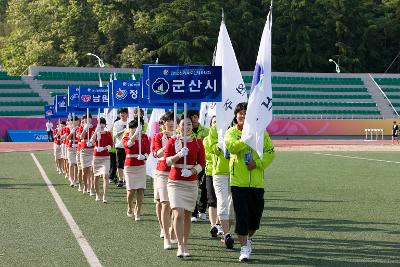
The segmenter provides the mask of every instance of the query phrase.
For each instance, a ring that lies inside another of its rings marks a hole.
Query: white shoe
[[[172,246],[169,240],[164,239],[164,250],[168,250],[172,249]]]
[[[103,196],[103,203],[107,203],[107,199]]]
[[[164,231],[162,230],[160,230],[160,238],[164,238]]]
[[[78,191],[78,192],[82,192],[81,186],[79,184]]]
[[[181,246],[178,245],[177,253],[177,257],[181,257],[180,258],[184,256],[184,253]]]
[[[70,182],[70,187],[74,187],[75,186],[74,182]]]
[[[171,239],[171,244],[177,244],[178,243],[177,239]]]
[[[199,219],[202,221],[206,221],[207,219],[206,214],[204,213],[200,213],[199,215]]]
[[[96,202],[101,200],[100,199],[100,198],[97,194],[96,196]]]
[[[132,218],[134,216],[133,213],[129,213],[127,210],[127,217]]]
[[[191,217],[191,222],[193,223],[197,223],[198,221],[199,220],[195,217]]]
[[[251,247],[248,245],[244,246],[242,246],[241,249],[239,260],[239,261],[243,262],[247,262],[250,258],[251,252]],[[249,244],[249,243],[250,242],[246,243]]]
[[[95,194],[91,191],[88,192],[90,196],[94,196]]]
[[[221,225],[216,225],[216,226],[218,230],[217,235],[219,236],[223,236],[224,234],[224,233],[223,229]]]
[[[141,219],[140,215],[136,215],[135,213],[135,221],[141,221]]]

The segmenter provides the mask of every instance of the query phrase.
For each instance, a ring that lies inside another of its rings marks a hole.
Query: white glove
[[[105,148],[109,151],[111,151],[111,146],[109,145],[108,144]]]
[[[76,128],[74,126],[71,130],[71,134],[74,134],[76,130]]]
[[[98,132],[100,132],[101,128],[100,124],[97,124],[97,126],[95,130],[96,134]]]
[[[146,158],[144,155],[140,154],[137,156],[138,161],[139,160],[145,160]]]
[[[177,154],[180,158],[184,157],[188,155],[189,149],[187,147],[183,147]]]
[[[99,152],[101,152],[105,150],[105,148],[103,147],[96,147],[96,151]]]
[[[190,170],[186,169],[182,169],[181,171],[181,175],[184,177],[189,177],[193,175],[193,174]]]
[[[92,142],[89,141],[86,143],[87,147],[92,147],[93,146]]]
[[[90,125],[88,124],[84,124],[84,131],[88,131],[90,127]]]

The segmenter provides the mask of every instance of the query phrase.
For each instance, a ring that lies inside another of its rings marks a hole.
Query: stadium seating
[[[7,92],[8,93],[2,93],[0,90],[0,97],[39,97],[39,94],[35,92],[16,92],[11,93]]]
[[[331,77],[310,77],[300,76],[296,77],[286,76],[272,76],[272,83],[275,84],[312,84],[319,85],[317,84],[326,85],[363,85],[363,81],[359,78],[353,78]],[[252,83],[252,76],[247,75],[242,77],[245,83]]]
[[[11,76],[7,74],[8,73],[4,71],[0,71],[0,80],[21,80],[21,76]]]
[[[98,81],[99,79],[99,73],[89,72],[39,72],[39,74],[34,77],[34,79],[39,80],[50,80],[71,81]],[[126,73],[117,73],[116,76],[117,79],[129,80],[132,79],[132,74]],[[100,73],[100,76],[103,81],[107,81],[111,79],[109,78],[114,76],[113,73]],[[135,78],[138,79],[140,78],[140,75],[135,74]]]
[[[358,95],[356,94],[349,95],[341,94],[334,95],[326,94],[273,94],[273,98],[290,98],[297,99],[295,98],[302,99],[372,99],[371,95],[363,94]]]
[[[382,85],[400,85],[400,78],[374,78],[377,83],[377,84]]]

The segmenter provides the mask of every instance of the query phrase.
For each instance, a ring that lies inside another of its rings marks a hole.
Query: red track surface
[[[274,145],[277,147],[291,147],[304,146],[327,145],[363,145],[374,146],[391,145],[391,141],[387,140],[368,141],[360,140],[333,140],[327,139],[303,139],[299,140],[273,140]],[[32,151],[41,151],[52,150],[53,146],[53,143],[33,143],[28,142],[24,143],[0,142],[0,152],[9,152]]]

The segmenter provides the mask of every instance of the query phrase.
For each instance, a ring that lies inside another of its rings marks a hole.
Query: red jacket
[[[93,146],[89,147],[87,147],[87,140],[88,142],[87,132],[85,132],[85,136],[83,140],[81,140],[81,144],[80,147],[81,149],[86,148],[93,148]],[[95,130],[95,128],[93,125],[90,129],[89,127],[89,137],[93,137],[92,136]],[[82,127],[82,131],[81,133],[83,132],[83,128],[85,127],[81,126]]]
[[[158,159],[156,169],[159,171],[169,172],[171,168],[170,166],[167,166],[166,161],[163,154],[160,159],[157,155],[157,151],[159,151],[162,147],[163,149],[162,139],[164,134],[162,133],[157,133],[153,138],[152,147],[152,151],[154,158]],[[172,137],[168,137],[168,141],[170,138]]]
[[[129,139],[130,141],[129,132],[127,132],[123,138],[122,143],[124,147],[126,155],[125,163],[124,166],[140,166],[145,164],[145,160],[138,160],[136,156],[133,156],[138,154],[139,154],[139,144],[138,140],[135,140],[133,145],[129,149],[128,144]],[[141,137],[141,154],[145,155],[145,154],[149,155],[150,153],[150,145],[149,140],[146,134],[142,134]]]
[[[110,132],[106,131],[107,132],[102,133],[100,139],[100,144],[98,143],[97,136],[94,145],[96,147],[102,147],[104,148],[109,145],[110,146],[112,147],[113,146],[113,142],[112,137]],[[97,152],[95,148],[94,151],[93,155],[96,156],[109,156],[109,151],[106,149],[101,152]]]
[[[58,132],[58,128],[54,128],[56,129],[53,129],[53,135],[54,143],[57,145],[61,145],[61,132],[60,134],[57,138],[56,136]]]
[[[201,139],[194,139],[187,142],[187,147],[189,150],[187,157],[187,169],[191,169],[194,166],[198,164],[204,169],[206,163],[205,156],[205,152],[203,144]],[[191,175],[193,176],[187,177],[182,177],[181,174],[182,167],[174,166],[175,165],[183,166],[184,162],[184,156],[177,161],[177,162],[172,165],[169,177],[169,179],[174,180],[180,180],[193,181],[198,179],[196,174]],[[177,137],[173,137],[169,139],[169,140],[166,148],[164,152],[164,158],[166,159],[169,157],[175,156],[179,151],[175,151],[175,142]],[[183,139],[180,138],[181,142],[181,147],[183,147]],[[191,165],[192,167],[188,166]]]

